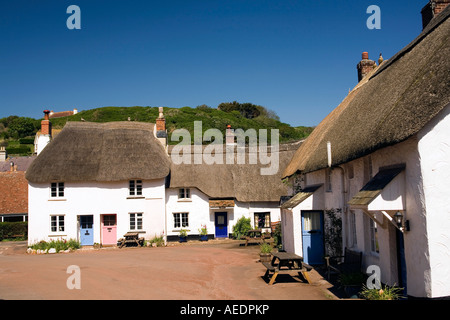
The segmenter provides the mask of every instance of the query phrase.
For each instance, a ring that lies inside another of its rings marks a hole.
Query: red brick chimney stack
[[[362,80],[366,75],[376,67],[376,62],[372,60],[369,59],[369,55],[368,52],[363,52],[362,55],[362,60],[357,64],[358,78],[358,82]]]
[[[49,119],[50,110],[44,110],[44,120],[41,121],[41,134],[46,135],[50,135],[51,137],[51,123]]]
[[[441,12],[450,4],[450,0],[431,0],[422,8],[421,12],[422,16],[422,20],[423,30],[429,24],[431,20]]]

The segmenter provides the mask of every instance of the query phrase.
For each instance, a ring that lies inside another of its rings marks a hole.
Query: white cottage
[[[107,245],[116,244],[118,239],[129,231],[140,232],[141,236],[148,239],[165,234],[165,182],[170,170],[170,162],[162,144],[156,138],[154,132],[154,124],[129,122],[94,123],[84,122],[68,122],[59,135],[48,144],[30,166],[26,174],[29,185],[29,231],[28,238],[29,244],[42,240],[78,238],[82,245],[92,245],[96,243]]]
[[[363,253],[362,271],[372,264],[380,267],[382,283],[403,287],[409,296],[434,298],[450,296],[450,206],[448,195],[450,191],[450,41],[450,6],[434,17],[417,38],[393,57],[373,69],[374,63],[361,62],[359,66],[372,66],[365,76],[336,109],[327,116],[299,148],[283,174],[299,191],[288,201],[282,205],[282,224],[285,250],[299,254],[317,263],[323,263],[323,256],[330,253],[326,243],[329,238],[330,216],[341,218],[342,234],[341,251],[346,247]]]
[[[281,197],[288,195],[288,186],[281,181],[281,174],[301,142],[280,145],[274,158],[278,163],[278,171],[272,175],[261,175],[261,169],[268,166],[259,162],[253,165],[247,161],[243,164],[238,164],[235,160],[233,164],[227,164],[224,158],[223,164],[193,164],[195,163],[172,164],[169,186],[166,192],[167,230],[168,240],[177,240],[180,229],[187,229],[189,238],[197,238],[199,233],[198,229],[206,225],[209,237],[228,237],[232,233],[233,227],[241,217],[250,218],[251,224],[255,229],[271,232],[271,226],[281,220],[279,203]],[[245,153],[248,161],[250,153],[249,149],[245,147]],[[237,147],[234,146],[233,156],[236,160]],[[219,155],[225,158],[227,154],[223,153]],[[194,152],[188,155],[193,156]]]
[[[167,134],[163,112],[162,107],[155,124],[135,122],[92,123],[88,122],[68,122],[60,133],[46,145],[28,169],[26,176],[29,184],[29,243],[54,239],[77,239],[84,245],[113,245],[126,233],[132,231],[147,239],[162,235],[168,241],[177,241],[180,229],[187,229],[189,239],[199,239],[199,229],[206,226],[209,238],[229,237],[237,220],[242,217],[250,218],[254,227],[270,232],[272,224],[280,221],[279,197],[288,195],[288,186],[281,181],[282,172],[298,147],[300,142],[278,146],[276,151],[269,150],[278,170],[272,175],[261,175],[261,170],[269,165],[260,163],[230,164],[202,164],[173,163],[171,155],[174,146],[167,147]],[[46,118],[42,126],[52,126]],[[236,149],[234,145],[232,156],[236,158]]]

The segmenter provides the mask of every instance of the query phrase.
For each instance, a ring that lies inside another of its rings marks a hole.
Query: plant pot
[[[260,261],[263,262],[271,262],[271,253],[260,253]]]
[[[182,243],[183,242],[187,242],[187,236],[183,237],[180,236],[179,238],[179,242]]]
[[[200,235],[200,241],[208,241],[208,236],[206,235]]]

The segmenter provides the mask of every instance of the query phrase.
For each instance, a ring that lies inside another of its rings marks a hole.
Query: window
[[[376,253],[380,253],[379,252],[378,236],[377,229],[377,224],[371,218],[370,221],[370,229],[371,251]]]
[[[64,197],[64,182],[54,182],[52,183],[51,184],[51,196],[52,198],[59,197]]]
[[[188,213],[174,213],[174,228],[188,227],[189,225],[188,217]]]
[[[130,230],[142,230],[143,228],[143,214],[141,213],[130,213]]]
[[[142,196],[142,180],[130,180],[129,183],[129,195],[132,196]]]
[[[255,222],[254,224],[256,228],[270,228],[270,212],[263,212],[261,213],[255,213]]]
[[[65,228],[64,221],[64,215],[52,215],[51,217],[50,215],[51,221],[51,232],[64,232]]]
[[[190,193],[190,189],[188,188],[180,188],[179,191],[178,195],[178,199],[189,199],[191,198]]]

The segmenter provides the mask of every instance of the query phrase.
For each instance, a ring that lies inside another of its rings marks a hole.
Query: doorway
[[[302,236],[302,240],[303,258],[305,263],[313,265],[323,264],[324,251],[323,216],[323,211],[301,211]]]
[[[228,237],[228,230],[227,223],[228,221],[227,216],[227,212],[216,212],[215,215],[215,234],[216,238],[224,238]]]
[[[102,245],[113,245],[117,244],[117,221],[116,214],[105,214],[103,215],[102,216],[101,223],[102,241]]]
[[[93,215],[83,215],[81,216],[80,217],[80,243],[82,246],[89,245],[93,245],[94,243],[93,230]]]

